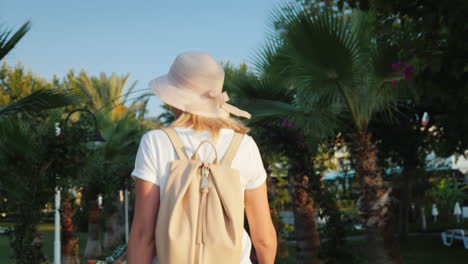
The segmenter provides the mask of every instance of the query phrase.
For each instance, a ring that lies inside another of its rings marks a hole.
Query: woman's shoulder
[[[152,129],[144,133],[142,137],[143,138],[147,140],[157,141],[161,141],[165,142],[170,140],[167,134],[164,130],[166,128],[160,128],[156,129]],[[177,134],[180,138],[186,137],[197,136],[201,134],[208,133],[210,133],[207,131],[194,131],[193,129],[185,127],[172,127],[169,129],[173,129]]]
[[[163,129],[159,128],[160,129],[152,129],[145,132],[142,136],[141,140],[142,142],[146,142],[152,146],[158,145],[159,144],[164,143],[169,140],[166,134]]]
[[[157,138],[162,136],[165,135],[165,131],[164,133],[163,129],[159,128],[160,129],[152,129],[147,131],[143,134],[142,138],[146,138],[151,139]]]
[[[164,140],[168,138],[166,133],[164,131],[162,127],[158,129],[152,129],[148,131],[143,134],[142,139],[154,141],[155,140],[159,141],[160,139]],[[173,128],[179,136],[188,136],[192,135],[199,134],[209,133],[209,131],[194,131],[193,129],[184,127],[175,127]],[[243,138],[242,144],[251,145],[253,144],[256,145],[255,141],[252,136],[246,133]],[[220,131],[220,135],[226,136],[231,138],[235,132],[233,129],[227,128],[222,128]]]

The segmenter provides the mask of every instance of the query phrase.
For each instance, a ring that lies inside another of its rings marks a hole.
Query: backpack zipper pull
[[[201,181],[201,189],[203,192],[207,191],[208,185],[208,179],[210,172],[209,167],[208,167],[205,165],[203,165],[201,169],[202,178]]]

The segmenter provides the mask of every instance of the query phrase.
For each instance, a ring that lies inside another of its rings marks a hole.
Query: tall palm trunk
[[[62,243],[62,263],[69,264],[80,264],[79,253],[79,245],[78,243],[79,239],[75,232],[75,228],[73,222],[74,211],[70,196],[67,192],[64,192],[64,196],[62,196],[61,209],[61,215],[62,237],[61,241]]]
[[[390,223],[391,215],[391,200],[390,198],[391,188],[386,185],[383,180],[379,169],[377,165],[377,148],[371,139],[371,134],[366,132],[362,132],[352,135],[352,143],[351,154],[356,162],[356,174],[360,182],[360,187],[361,195],[357,204],[365,230],[367,238],[367,247],[368,263],[379,264],[402,263],[399,249],[393,231],[393,227]]]
[[[123,216],[123,209],[122,204],[116,195],[112,194],[114,195],[107,196],[104,202],[105,226],[104,239],[103,240],[104,245],[104,249],[111,249],[116,246],[117,246],[123,242],[122,231],[123,226],[120,224],[120,220]]]
[[[320,246],[320,240],[313,208],[314,199],[307,190],[307,182],[304,182],[304,179],[307,179],[307,176],[300,175],[299,177],[289,177],[288,188],[292,199],[294,219],[296,239],[296,263],[316,264],[321,263],[318,257]]]
[[[99,207],[97,198],[97,194],[93,194],[88,197],[88,215],[89,213],[88,220],[88,237],[86,246],[84,254],[84,257],[88,259],[93,258],[99,258],[102,254],[101,238],[101,234],[100,219],[101,211]]]

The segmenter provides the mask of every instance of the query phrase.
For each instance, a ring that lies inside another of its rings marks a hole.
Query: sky
[[[268,18],[275,7],[285,1],[277,0],[164,0],[0,0],[0,25],[4,28],[16,29],[29,19],[32,23],[31,30],[5,59],[8,64],[15,65],[20,62],[25,68],[44,78],[50,79],[55,75],[62,79],[72,68],[76,71],[83,69],[89,74],[96,75],[102,72],[109,74],[114,72],[120,75],[130,74],[129,84],[137,81],[136,89],[146,89],[150,80],[166,73],[176,56],[183,51],[206,51],[219,61],[230,62],[236,65],[244,62],[249,64],[254,52],[261,48],[271,28]],[[161,101],[156,97],[151,97],[148,109],[148,116],[157,116],[161,111]]]

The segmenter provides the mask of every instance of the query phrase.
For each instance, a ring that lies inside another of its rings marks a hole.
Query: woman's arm
[[[252,241],[256,251],[260,264],[273,264],[275,259],[277,248],[277,239],[276,232],[273,225],[271,217],[267,195],[266,183],[263,183],[262,185],[256,188],[245,191],[245,207]]]
[[[129,238],[127,253],[127,264],[151,264],[155,253],[155,229],[159,207],[160,199],[160,187],[150,182],[136,178],[135,189],[135,210]]]

